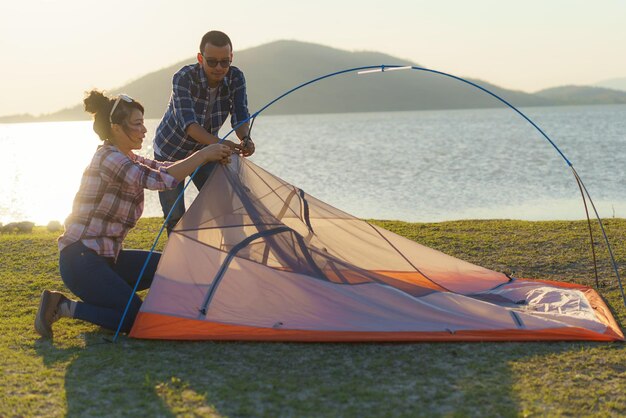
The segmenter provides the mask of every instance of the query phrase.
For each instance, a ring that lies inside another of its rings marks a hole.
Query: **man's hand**
[[[255,145],[251,138],[247,137],[242,142],[241,144],[242,148],[241,156],[248,157],[252,155],[255,151]]]

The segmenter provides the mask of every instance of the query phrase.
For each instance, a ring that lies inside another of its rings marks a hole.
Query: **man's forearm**
[[[220,138],[217,137],[211,134],[199,124],[193,123],[187,128],[186,133],[193,139],[197,142],[202,144],[209,145],[214,144],[220,142]],[[240,144],[233,142],[230,140],[223,140],[222,143],[230,147],[231,150],[239,152],[242,148]]]
[[[197,142],[203,144],[207,145],[212,144],[219,142],[219,138],[215,136],[210,133],[200,125],[196,123],[192,123],[194,124],[189,125],[186,130],[186,134],[188,135]]]
[[[243,141],[245,137],[249,135],[249,123],[247,122],[239,126],[235,131],[235,132],[238,138],[242,141]]]

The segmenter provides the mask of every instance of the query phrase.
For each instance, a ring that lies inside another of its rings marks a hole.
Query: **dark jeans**
[[[64,248],[60,254],[59,266],[62,279],[65,285],[83,301],[78,303],[73,317],[104,327],[116,331],[131,294],[149,252],[141,250],[121,250],[116,263],[112,260],[101,256],[78,241]],[[143,290],[149,288],[152,282],[161,253],[153,252],[137,290]],[[135,293],[121,329],[124,332],[129,332],[143,302]]]
[[[163,212],[166,219],[178,197],[182,192],[184,188],[184,181],[182,181],[173,189],[163,191],[159,191],[159,199]],[[192,180],[198,191],[200,191],[202,187],[207,181],[215,166],[215,163],[209,163],[204,165],[197,171]],[[169,235],[174,227],[182,217],[186,209],[183,195],[177,204],[170,217],[167,222],[166,228]],[[168,161],[156,153],[154,155],[156,161]]]

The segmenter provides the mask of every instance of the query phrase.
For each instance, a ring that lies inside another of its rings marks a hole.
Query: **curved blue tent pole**
[[[552,146],[571,169],[580,188],[588,219],[588,215],[585,194],[589,200],[596,216],[608,250],[625,307],[626,305],[626,297],[611,246],[605,231],[603,223],[587,189],[570,161],[546,133],[526,115],[506,100],[494,93],[478,84],[460,77],[444,72],[416,66],[386,65],[365,66],[353,68],[330,73],[316,78],[301,84],[291,89],[269,102],[253,115],[249,118],[253,120],[266,109],[281,99],[297,90],[315,82],[331,77],[346,73],[360,71],[367,73],[403,70],[407,69],[432,73],[451,78],[474,87],[490,95],[514,111],[534,127]],[[595,264],[595,254],[593,238],[591,238],[591,245]],[[227,136],[235,130],[233,129],[225,136]],[[589,230],[591,235],[591,227],[589,224]],[[597,282],[597,271],[596,273],[596,284]]]
[[[113,342],[116,342],[129,309],[133,297],[136,293],[140,282],[152,256],[160,238],[176,206],[177,206],[181,199],[184,199],[184,193],[187,188],[200,167],[197,167],[191,175],[180,194],[178,195],[176,200],[165,219],[153,243],[139,274],[132,292],[130,296],[113,338]]]
[[[119,323],[115,334],[113,338],[113,342],[117,341],[123,323],[127,315],[132,299],[136,292],[141,279],[146,269],[152,255],[169,219],[171,216],[175,207],[183,197],[186,189],[199,169],[198,167],[191,175],[165,219],[154,241],[146,260],[143,265]],[[220,139],[219,143],[221,143],[239,127],[251,120],[253,121],[260,113],[279,100],[291,93],[305,86],[330,77],[345,73],[366,69],[378,68],[380,66],[369,66],[365,67],[354,68],[340,71],[319,77],[297,86],[281,95],[267,104],[258,111],[248,117],[230,130],[224,137]]]
[[[522,112],[503,98],[476,83],[454,75],[444,72],[417,66],[389,65],[382,64],[350,68],[326,74],[310,80],[294,87],[267,103],[263,107],[233,128],[218,142],[221,143],[238,128],[251,120],[253,125],[255,118],[275,103],[292,93],[304,87],[322,80],[343,74],[361,71],[367,73],[403,70],[407,69],[432,73],[451,78],[474,87],[493,97],[514,111],[534,127],[550,144],[573,171],[575,177],[584,191],[583,196],[583,202],[586,194],[589,199],[601,229],[605,242],[607,246],[623,300],[626,307],[626,298],[615,259],[601,219],[585,186],[569,160],[558,147],[541,128]],[[137,289],[140,280],[148,264],[151,255],[155,248],[157,243],[161,236],[167,222],[172,214],[171,210],[164,222],[155,240],[130,297],[115,334],[113,341],[116,341],[133,297]],[[196,173],[196,168],[173,206],[175,207],[184,194],[185,190]]]

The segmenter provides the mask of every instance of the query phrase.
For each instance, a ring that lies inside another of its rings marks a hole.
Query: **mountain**
[[[491,97],[479,92],[474,88],[445,77],[426,72],[403,71],[357,75],[356,71],[329,78],[303,88],[278,102],[268,109],[267,113],[282,114],[356,112],[491,107],[500,105]],[[377,52],[350,52],[314,44],[292,41],[278,41],[243,51],[236,56],[237,64],[245,71],[249,88],[250,109],[258,109],[281,94],[298,85],[323,75],[345,69],[373,65],[421,65]],[[546,100],[521,92],[508,91],[487,83],[480,83],[497,94],[503,93],[514,102],[523,105],[547,104]]]
[[[626,103],[626,92],[607,88],[584,86],[574,86],[570,85],[546,89],[535,93],[535,95],[552,101],[556,101],[567,105],[571,104],[576,105],[583,104],[595,104],[599,103],[606,104],[621,104]]]
[[[21,123],[36,122],[41,120],[37,117],[29,114],[14,114],[16,115],[1,116],[0,119],[0,123]]]
[[[626,91],[626,77],[621,77],[623,78],[617,78],[601,81],[597,83],[595,83],[595,86],[613,89],[615,90],[619,90]]]
[[[423,71],[408,70],[358,75],[354,72],[331,77],[305,87],[280,100],[266,110],[265,114],[292,114],[451,109],[499,107],[503,105],[491,96],[451,78]],[[256,111],[269,102],[296,86],[323,75],[345,69],[375,65],[405,65],[420,66],[419,64],[381,53],[364,51],[352,52],[311,43],[287,40],[282,40],[235,52],[234,64],[244,71],[247,81],[250,112]],[[612,103],[626,103],[626,92],[622,97],[618,91],[610,94],[604,89],[589,87],[565,87],[569,94],[562,94],[550,89],[534,94],[505,89],[484,81],[469,79],[498,95],[516,106],[541,106],[569,104]],[[125,92],[141,101],[146,109],[146,118],[161,118],[169,100],[172,76],[181,66],[195,62],[194,57],[148,74],[122,87],[110,90],[111,93]],[[37,120],[73,120],[88,119],[89,115],[79,105],[37,118]],[[14,121],[18,116],[0,118],[0,122]]]

